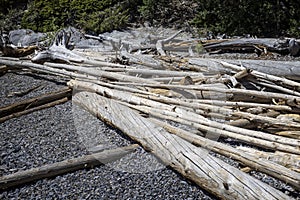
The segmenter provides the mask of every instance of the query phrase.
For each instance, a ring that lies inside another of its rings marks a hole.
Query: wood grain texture
[[[168,134],[162,127],[156,125],[145,118],[141,117],[135,112],[125,106],[121,105],[113,100],[102,97],[94,93],[84,92],[79,92],[73,98],[74,102],[80,105],[104,121],[118,128],[134,140],[138,142],[147,150],[151,152],[165,163],[186,177],[192,180],[201,187],[220,198],[225,199],[291,199],[281,192],[227,164],[220,160],[209,155],[207,150],[195,146],[175,135]]]

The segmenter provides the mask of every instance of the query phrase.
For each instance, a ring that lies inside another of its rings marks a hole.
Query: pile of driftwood
[[[260,60],[235,60],[205,59],[193,56],[189,56],[193,50],[191,45],[199,42],[194,40],[188,42],[174,39],[182,32],[177,32],[166,39],[157,38],[144,46],[108,37],[95,37],[111,46],[111,53],[96,52],[91,50],[70,50],[66,48],[70,35],[63,31],[58,33],[51,47],[37,54],[29,60],[1,56],[0,61],[6,71],[16,67],[25,70],[46,73],[69,78],[68,86],[73,90],[72,100],[105,122],[119,129],[135,141],[146,150],[152,153],[164,163],[212,194],[225,199],[291,199],[288,195],[249,175],[252,170],[261,172],[291,186],[296,191],[300,191],[300,85],[300,62],[291,62]],[[70,90],[66,89],[53,94],[49,94],[9,106],[0,108],[0,121],[4,121],[28,110],[54,102],[70,97]],[[51,176],[48,172],[56,169],[54,175],[78,168],[71,166],[61,168],[52,165],[1,177],[0,184],[2,189],[36,179]],[[240,167],[236,168],[213,156],[208,152],[213,152],[237,161]],[[188,54],[184,57],[172,56],[177,51],[184,51]],[[137,146],[126,148],[126,153]],[[96,162],[94,159],[85,162]],[[81,159],[78,165],[83,166]],[[148,53],[155,51],[156,55]],[[109,59],[118,62],[108,62]],[[58,163],[59,167],[65,163]]]

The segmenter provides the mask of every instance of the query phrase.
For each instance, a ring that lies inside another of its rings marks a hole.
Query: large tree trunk
[[[162,128],[154,124],[148,120],[140,116],[125,106],[119,104],[113,100],[107,99],[94,93],[82,92],[76,94],[73,98],[74,102],[82,106],[96,116],[108,123],[118,128],[134,140],[138,142],[147,150],[151,152],[164,162],[165,164],[170,166],[186,177],[194,181],[201,187],[221,198],[226,199],[290,199],[285,194],[246,174],[216,158],[212,157],[206,150],[196,147],[177,136],[169,134]]]

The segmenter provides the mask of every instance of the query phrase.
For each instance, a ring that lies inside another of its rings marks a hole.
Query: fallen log
[[[300,151],[297,145],[299,142],[298,140],[290,141],[295,144],[291,144],[293,145],[279,143],[269,134],[261,132],[249,130],[238,127],[231,126],[228,124],[223,124],[215,122],[211,120],[207,120],[199,119],[199,115],[190,112],[191,116],[184,114],[180,113],[172,112],[165,110],[158,109],[145,106],[138,106],[122,103],[127,106],[136,110],[155,117],[162,119],[170,120],[182,124],[193,127],[197,129],[206,133],[206,137],[211,137],[214,139],[221,137],[226,137],[233,138],[239,141],[267,149],[276,151],[281,151],[300,155]],[[287,141],[283,136],[281,141]],[[260,137],[264,137],[264,139],[258,138]],[[227,127],[229,127],[229,129],[224,128]],[[269,137],[266,136],[269,135]]]
[[[43,63],[47,61],[61,62],[68,63],[72,62],[82,63],[85,59],[85,58],[81,56],[76,54],[70,50],[68,48],[69,42],[71,35],[71,33],[64,30],[60,30],[62,31],[57,32],[53,42],[51,46],[46,50],[40,52],[32,58],[32,62],[39,63]]]
[[[25,90],[19,91],[13,91],[8,94],[7,97],[15,97],[13,96],[21,97],[26,95],[30,93],[31,92],[32,92],[38,89],[43,87],[42,85],[39,85],[35,86],[31,88]]]
[[[249,101],[250,102],[267,102],[271,103],[275,100],[280,100],[285,101],[285,104],[290,106],[293,107],[298,107],[300,104],[300,97],[296,96],[278,93],[269,92],[252,90],[242,89],[238,89],[234,88],[226,89],[214,87],[208,87],[204,85],[192,85],[186,86],[184,85],[158,84],[136,83],[114,82],[114,84],[119,85],[132,85],[146,87],[158,88],[171,89],[193,90],[198,91],[209,91],[216,92],[227,95],[229,94],[238,95],[236,96],[231,97],[231,100],[242,98]],[[227,98],[224,100],[228,100]],[[201,92],[200,95],[201,97]]]
[[[278,132],[275,132],[274,134],[283,136],[292,138],[299,139],[300,141],[300,131],[282,131]]]
[[[2,52],[3,56],[16,57],[22,57],[27,56],[33,54],[37,49],[38,51],[38,46],[19,47],[18,47],[14,45],[10,43],[12,42],[10,41],[9,40],[8,36],[4,36],[0,35],[0,51]]]
[[[4,65],[2,66],[0,66],[0,76],[1,76],[7,73],[8,69],[8,67]]]
[[[127,103],[135,104],[127,106],[134,108],[151,115],[156,116],[159,114],[166,115],[167,118],[172,116],[172,120],[177,120],[184,119],[183,121],[187,121],[191,122],[187,125],[195,124],[199,123],[196,128],[201,128],[206,131],[215,132],[210,130],[218,131],[218,135],[224,135],[238,139],[244,141],[250,141],[254,144],[266,147],[273,149],[279,148],[280,150],[287,151],[298,152],[300,155],[300,151],[291,146],[300,146],[300,141],[295,139],[287,138],[262,132],[250,130],[245,129],[224,124],[210,120],[200,115],[190,111],[185,110],[173,104],[179,104],[179,101],[173,100],[170,98],[163,98],[168,104],[160,102],[154,101],[152,99],[157,99],[154,95],[151,100],[150,95],[145,98],[138,96],[136,96],[130,93],[111,89],[100,86],[95,84],[82,81],[72,80],[68,84],[74,91],[79,90],[91,91],[104,96]],[[221,110],[223,108],[216,108],[217,110]],[[143,106],[133,106],[135,105],[145,105]],[[197,104],[193,107],[196,108]],[[181,121],[178,123],[183,123]]]
[[[281,86],[277,85],[276,84],[265,80],[260,78],[247,78],[247,82],[248,81],[251,83],[262,86],[263,87],[272,89],[274,91],[278,92],[292,95],[296,96],[300,96],[300,92],[295,91],[295,85],[292,90],[290,89],[285,88]]]
[[[300,124],[299,123],[295,123],[291,121],[287,123],[286,121],[282,123],[282,120],[266,116],[255,115],[248,112],[236,111],[232,110],[228,108],[221,107],[216,105],[202,104],[198,102],[191,100],[183,101],[185,100],[169,98],[162,96],[156,96],[150,95],[144,96],[140,95],[141,97],[153,100],[160,102],[169,104],[182,106],[190,108],[203,110],[206,113],[217,113],[221,114],[225,117],[231,117],[235,116],[241,118],[247,119],[258,123],[267,125],[271,127],[273,126],[279,128],[293,130],[297,130],[300,128]],[[197,113],[200,110],[196,110]]]
[[[222,73],[226,73],[230,74],[233,68],[232,68],[227,64],[232,64],[238,67],[242,62],[242,67],[234,68],[234,71],[240,71],[246,68],[246,69],[256,71],[251,73],[257,73],[261,76],[267,78],[273,79],[275,82],[277,77],[280,78],[276,80],[281,82],[283,78],[288,79],[299,81],[300,79],[298,75],[300,72],[300,67],[299,69],[300,61],[284,61],[262,60],[244,60],[240,59],[235,60],[221,59],[213,59],[193,58],[189,58],[189,64],[199,66],[197,67],[205,68],[206,71],[217,72]],[[275,78],[269,75],[278,76]]]
[[[49,103],[66,97],[70,99],[72,94],[71,93],[72,90],[66,87],[60,90],[53,92],[41,95],[41,96],[36,97],[19,102],[15,103],[14,104],[2,107],[0,107],[0,118],[2,118],[6,116],[11,115],[14,113],[20,112],[23,111]]]
[[[263,108],[276,110],[281,111],[291,111],[292,109],[290,106],[280,105],[265,104],[259,103],[238,102],[227,101],[215,100],[194,99],[188,100],[187,100],[185,99],[184,101],[192,103],[200,103],[219,106],[224,106],[236,108],[257,108]]]
[[[174,39],[178,35],[184,31],[181,30],[171,36],[165,39],[158,40],[156,44],[156,48],[160,55],[162,56],[166,56],[166,54],[164,48],[165,43],[166,43]]]
[[[147,150],[151,152],[164,162],[165,164],[170,166],[187,178],[192,180],[201,187],[218,197],[224,199],[260,199],[264,198],[271,199],[291,199],[281,192],[227,164],[220,160],[211,156],[202,148],[196,147],[177,136],[168,134],[165,130],[146,119],[141,117],[130,109],[117,103],[113,100],[107,99],[93,93],[82,92],[77,94],[73,97],[74,103],[81,105],[87,110],[107,123],[118,128],[125,134],[142,145]]]
[[[59,162],[45,165],[40,167],[34,168],[28,170],[16,172],[17,173],[7,175],[0,177],[0,190],[3,190],[23,184],[38,180],[40,179],[53,177],[75,171],[81,169],[93,168],[94,167],[118,160],[128,154],[133,152],[139,146],[135,144],[130,146],[117,148],[110,150],[105,150],[102,152],[84,156],[77,158],[69,159]]]
[[[114,70],[114,72],[123,72],[128,74],[132,76],[137,76],[141,75],[143,77],[161,77],[159,78],[166,77],[172,77],[191,76],[195,76],[204,78],[204,77],[203,73],[195,72],[174,71],[161,70],[147,69],[129,69],[121,68],[123,69]]]
[[[35,63],[27,62],[28,61],[13,60],[5,58],[1,58],[0,56],[0,63],[4,64],[8,66],[9,66],[9,70],[11,67],[16,68],[14,67],[24,68],[28,68],[34,71],[36,71],[54,75],[59,76],[67,77],[72,78],[79,78],[92,79],[96,79],[98,78],[87,74],[81,74],[73,72],[55,68],[49,67],[48,66]]]
[[[273,78],[269,76],[267,75],[271,75],[279,77],[288,78],[292,80],[299,81],[300,79],[298,75],[300,73],[300,69],[299,66],[300,62],[298,61],[283,61],[263,60],[232,60],[230,63],[237,65],[239,65],[241,62],[243,67],[249,69],[254,70],[260,72],[260,73],[256,74],[267,78]],[[279,78],[278,81],[283,80]],[[276,78],[274,78],[275,80],[274,81],[276,82]],[[229,62],[228,60],[226,61]]]
[[[290,162],[281,162],[280,161],[278,165],[271,161],[277,161],[274,159],[270,160],[267,155],[263,157],[266,159],[261,159],[260,155],[256,153],[248,153],[232,147],[221,143],[213,141],[203,137],[196,135],[184,130],[174,126],[172,126],[165,122],[162,122],[153,118],[150,120],[167,130],[167,131],[180,137],[188,141],[193,144],[212,151],[216,153],[220,154],[238,161],[245,165],[254,169],[262,172],[290,184],[298,190],[300,190],[300,174],[292,171],[283,166],[291,165],[292,161],[297,161],[294,157]],[[293,156],[298,158],[300,163],[300,156],[288,154],[285,154],[286,156],[293,157]],[[297,169],[297,163],[292,166]],[[298,165],[298,172],[300,169]],[[282,165],[282,163],[285,163],[285,165]]]
[[[2,49],[0,49],[1,52],[2,50],[3,56],[16,57],[24,57],[33,54],[36,50],[40,49],[36,46],[23,47],[9,46],[4,46],[6,47],[2,47]]]
[[[241,70],[245,70],[247,69],[251,75],[256,76],[254,77],[259,78],[267,80],[283,86],[287,86],[297,91],[300,91],[300,83],[292,80],[290,80],[284,77],[283,75],[277,76],[272,75],[273,72],[271,70],[273,69],[270,69],[271,73],[264,73],[260,71],[255,70],[252,66],[250,68],[246,68],[243,63],[245,61],[240,61],[240,66],[236,64],[232,64],[224,61],[220,61],[220,62],[224,67],[228,67],[234,70],[240,71]],[[273,63],[271,63],[267,66],[274,66]],[[288,70],[284,68],[283,70]],[[280,61],[276,61],[277,63]],[[265,69],[262,70],[265,71]],[[285,71],[284,74],[286,73]]]
[[[245,52],[256,52],[258,53],[270,51],[286,55],[290,52],[289,49],[289,39],[281,40],[280,40],[273,38],[240,38],[242,39],[221,40],[220,42],[214,43],[208,43],[203,45],[206,51],[214,51],[221,50],[222,53],[227,51],[232,52],[240,51]],[[259,52],[256,51],[258,50]]]
[[[260,158],[264,158],[272,162],[274,162],[286,167],[296,172],[298,172],[297,176],[299,176],[300,170],[300,157],[299,155],[289,154],[281,152],[276,152],[274,153],[270,152],[266,152],[253,149],[245,147],[240,146],[236,148],[239,150],[241,150],[251,155],[252,155],[256,156]],[[256,171],[256,168],[252,168],[255,169]]]
[[[137,65],[143,66],[143,68],[148,67],[154,69],[161,69],[163,67],[162,62],[156,59],[154,59],[152,55],[135,54],[131,54],[125,51],[125,52],[122,51],[120,56],[123,58],[127,59],[129,63]]]
[[[90,75],[96,77],[102,78],[106,78],[114,80],[124,81],[141,83],[145,82],[146,83],[158,83],[156,81],[138,77],[131,76],[123,74],[113,73],[115,72],[109,72],[97,69],[94,69],[86,67],[76,66],[64,64],[50,63],[45,63],[45,65],[46,65],[53,68],[60,68],[73,71],[78,71],[82,73]]]
[[[40,110],[52,107],[56,105],[62,104],[68,101],[69,99],[67,97],[57,100],[35,107],[21,111],[10,114],[0,118],[0,123],[2,123],[10,119],[19,117],[23,115],[24,115]]]

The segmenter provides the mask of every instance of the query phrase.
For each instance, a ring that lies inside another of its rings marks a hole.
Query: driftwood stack
[[[65,32],[60,32],[51,47],[35,56],[30,60],[22,60],[5,57],[0,58],[0,64],[7,66],[7,70],[13,67],[67,77],[69,80],[68,85],[73,91],[72,101],[92,113],[100,119],[117,128],[163,162],[204,189],[218,197],[226,199],[290,199],[291,197],[248,174],[251,170],[258,171],[275,178],[291,186],[295,191],[300,191],[300,77],[300,62],[284,62],[263,60],[227,60],[202,58],[188,56],[199,41],[191,40],[187,42],[176,38],[182,32],[176,32],[168,37],[152,39],[150,43],[144,46],[112,38],[95,37],[113,46],[110,54],[88,50],[83,51],[76,49],[72,51],[66,48],[70,36]],[[240,167],[236,168],[215,157],[210,152],[222,155],[238,162]],[[11,118],[12,108],[0,108],[0,121]],[[179,57],[175,56],[176,50],[186,51],[188,55]],[[70,91],[66,89],[50,96],[61,94],[70,95]],[[0,184],[7,183],[10,177],[0,177]],[[13,109],[23,109],[14,104]],[[51,101],[63,98],[59,96]],[[119,62],[108,62],[107,59]],[[155,55],[148,52],[156,51]]]

